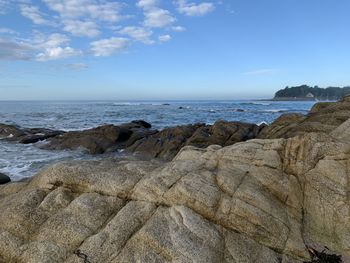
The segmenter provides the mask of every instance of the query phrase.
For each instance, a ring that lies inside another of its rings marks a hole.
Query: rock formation
[[[150,130],[151,126],[149,123],[142,121],[132,121],[131,123],[123,124],[118,126],[114,125],[106,125],[91,129],[80,131],[71,131],[55,137],[48,140],[47,144],[42,147],[51,150],[62,150],[67,149],[71,150],[82,149],[87,151],[92,154],[99,154],[125,148],[131,145],[136,141],[146,136],[156,133],[156,130]]]
[[[35,143],[39,141],[45,140],[52,137],[58,136],[64,133],[63,131],[60,131],[42,128],[28,128],[22,129],[19,127],[14,125],[0,124],[0,139],[5,139],[11,141],[17,141],[24,144]]]
[[[350,124],[345,123],[330,135],[313,133],[298,136],[288,139],[252,140],[226,147],[214,146],[202,149],[191,146],[184,147],[171,162],[111,160],[66,163],[55,165],[41,172],[29,182],[12,183],[0,187],[0,221],[0,254],[3,262],[83,262],[74,252],[78,249],[87,256],[90,262],[294,262],[302,262],[310,259],[306,246],[327,246],[345,257],[350,255],[350,226],[349,173],[347,168],[349,160],[350,143],[337,135]]]
[[[58,262],[76,263],[83,262],[84,256],[90,263],[119,262],[157,262],[300,263],[311,260],[308,248],[321,249],[326,246],[333,252],[342,256],[343,262],[350,262],[350,171],[350,121],[346,117],[350,102],[347,97],[342,102],[325,105],[317,105],[300,123],[304,128],[298,129],[291,120],[302,118],[297,115],[286,118],[286,125],[280,120],[272,125],[291,128],[283,130],[286,138],[266,139],[254,139],[227,146],[212,145],[206,148],[185,145],[170,163],[157,160],[143,161],[136,159],[108,159],[97,161],[74,161],[54,165],[42,171],[27,182],[15,182],[0,186],[0,262],[21,262],[25,263]],[[317,132],[306,130],[308,123],[313,127],[318,123],[322,126]],[[209,132],[207,126],[193,127],[194,130],[204,129],[204,133]],[[220,134],[209,128],[212,136],[221,139]],[[202,139],[194,140],[200,146],[206,146]],[[277,134],[277,128],[271,133]],[[327,126],[323,122],[329,120]]]
[[[270,139],[275,138],[289,138],[294,136],[312,132],[316,132],[329,133],[345,121],[350,117],[350,95],[344,97],[338,102],[322,102],[315,104],[307,115],[295,114],[285,114],[280,117],[270,125],[265,127],[258,136],[258,138],[266,138]]]
[[[139,153],[147,156],[161,158],[166,160],[170,160],[179,152],[182,147],[190,145],[203,148],[213,145],[227,146],[239,142],[255,138],[264,126],[259,126],[252,124],[237,122],[218,121],[211,125],[200,124],[190,125],[186,125],[168,128],[161,131],[150,136],[147,136],[135,142],[134,144],[127,148],[127,151]]]

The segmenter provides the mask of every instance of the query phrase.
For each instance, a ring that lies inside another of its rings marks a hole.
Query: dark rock
[[[26,144],[35,143],[39,141],[41,141],[64,134],[66,132],[46,129],[30,129],[31,134],[26,135],[20,138],[19,141],[21,143]]]
[[[135,120],[130,123],[135,124],[142,126],[143,128],[147,128],[147,129],[152,127],[153,126],[149,123],[143,120]]]
[[[39,128],[34,128],[22,129],[16,125],[12,125],[0,124],[0,137],[1,139],[5,139],[9,141],[17,141],[24,144],[33,143],[40,141],[63,134],[65,132],[55,130]]]
[[[24,131],[19,128],[19,127],[14,125],[0,124],[0,139],[6,138],[7,139],[11,139],[15,140],[12,138],[18,138],[18,137],[26,135]]]
[[[237,122],[218,121],[213,125],[200,124],[179,126],[165,129],[160,132],[142,139],[138,141],[127,149],[127,151],[140,153],[140,154],[152,157],[158,157],[167,160],[172,159],[180,150],[183,146],[190,145],[203,148],[215,144],[223,146],[231,145],[235,143],[255,138],[260,131],[262,127],[256,125]]]
[[[179,107],[177,108],[179,109],[183,109],[185,108],[181,106]]]
[[[11,182],[11,181],[10,177],[2,173],[0,173],[0,185],[3,184],[5,184]]]
[[[118,126],[112,125],[106,125],[91,129],[80,131],[71,131],[49,139],[47,144],[43,145],[42,148],[53,150],[61,150],[68,149],[72,150],[81,149],[87,150],[90,154],[99,154],[125,148],[131,146],[136,141],[146,136],[153,134],[158,131],[150,130],[151,125],[144,121],[135,121]]]
[[[236,112],[245,112],[245,110],[243,109],[235,109]]]
[[[134,144],[127,148],[128,151],[140,153],[147,156],[154,157],[160,157],[164,159],[169,159],[173,158],[180,149],[184,146],[186,142],[193,134],[198,128],[206,126],[203,124],[195,124],[193,125],[185,125],[168,128],[164,129],[161,131],[150,136],[144,138],[135,142]]]

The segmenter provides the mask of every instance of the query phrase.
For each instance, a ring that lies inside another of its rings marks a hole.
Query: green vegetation
[[[300,100],[298,99],[305,100],[315,100],[313,99],[322,100],[338,100],[345,95],[350,94],[350,88],[349,86],[341,88],[337,87],[320,88],[317,86],[313,87],[306,85],[300,85],[302,86],[291,87],[287,87],[284,89],[277,91],[274,98],[276,100],[284,100],[293,99]]]

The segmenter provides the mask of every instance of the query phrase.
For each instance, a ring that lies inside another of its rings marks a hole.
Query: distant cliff
[[[287,87],[276,92],[275,95],[274,100],[338,100],[345,95],[350,94],[350,86],[345,87],[341,88],[342,87],[336,87],[320,88],[317,86],[313,87],[306,85],[300,85],[302,86],[291,87]]]

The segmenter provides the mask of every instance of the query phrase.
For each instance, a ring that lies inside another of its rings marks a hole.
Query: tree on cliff
[[[350,88],[349,86],[341,88],[339,87],[335,87],[321,88],[317,86],[312,87],[307,85],[300,85],[302,86],[288,87],[288,86],[284,89],[277,91],[275,95],[275,98],[307,98],[309,93],[313,95],[315,99],[324,100],[338,100],[345,95],[350,94]]]

